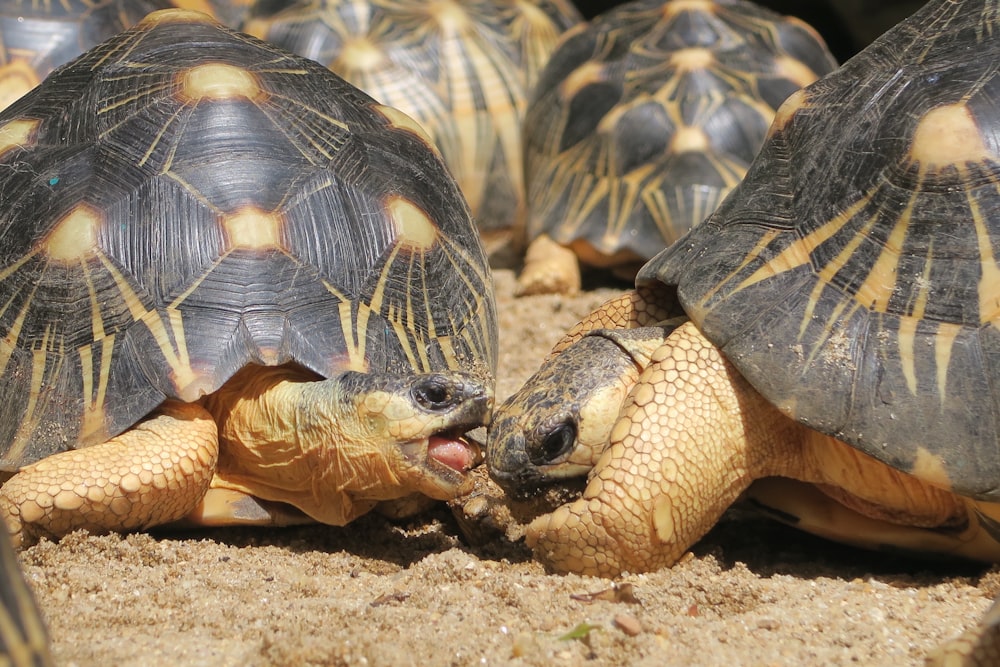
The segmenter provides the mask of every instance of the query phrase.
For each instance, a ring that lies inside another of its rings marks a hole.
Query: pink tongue
[[[455,470],[464,471],[471,469],[474,464],[474,454],[469,446],[461,441],[433,435],[429,440],[428,449],[428,456],[433,459]]]

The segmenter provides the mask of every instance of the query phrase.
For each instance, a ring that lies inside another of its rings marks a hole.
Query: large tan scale
[[[0,463],[13,476],[0,487],[0,513],[18,546],[78,529],[128,531],[184,519],[209,525],[314,522],[342,525],[382,503],[420,507],[409,498],[449,499],[461,490],[480,453],[463,433],[485,423],[491,410],[496,350],[496,319],[486,258],[461,193],[427,136],[403,113],[379,104],[318,65],[221,26],[200,13],[178,10],[154,13],[49,79],[0,120],[0,176],[5,204],[0,226],[6,244],[0,260]]]
[[[1000,147],[995,138],[1000,116],[996,95],[1000,42],[990,36],[997,20],[994,3],[934,0],[840,69],[794,95],[780,108],[767,140],[743,181],[714,214],[640,269],[634,291],[606,303],[568,333],[536,375],[499,408],[492,423],[487,454],[491,476],[513,496],[529,495],[587,472],[583,496],[531,522],[526,537],[536,556],[556,570],[610,576],[671,566],[737,501],[744,498],[779,519],[822,536],[863,547],[1000,563],[1000,309],[1000,262],[994,250],[1000,237]],[[938,659],[992,665],[1000,651],[995,611],[977,633],[943,650]]]

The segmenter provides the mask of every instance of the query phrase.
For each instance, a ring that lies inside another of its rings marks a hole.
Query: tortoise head
[[[492,383],[466,372],[450,371],[416,374],[370,373],[347,371],[327,380],[291,376],[280,368],[255,367],[253,374],[240,376],[240,382],[226,384],[233,389],[214,394],[206,404],[219,423],[222,449],[217,477],[260,498],[290,503],[321,523],[342,525],[371,509],[378,502],[420,493],[438,500],[451,499],[465,490],[468,471],[482,459],[479,449],[464,433],[487,424],[493,407]]]
[[[339,444],[335,447],[338,457],[360,457],[354,474],[372,476],[367,482],[359,485],[354,496],[377,500],[386,500],[413,493],[420,493],[439,500],[451,499],[463,489],[467,471],[482,460],[479,447],[465,436],[466,432],[486,425],[493,408],[493,392],[489,384],[470,374],[456,371],[411,375],[399,375],[348,371],[333,380],[314,384],[319,419],[335,421]],[[375,463],[380,458],[384,468]]]
[[[591,333],[548,360],[522,387],[499,407],[490,427],[487,442],[486,461],[491,477],[513,498],[523,498],[539,493],[549,486],[587,475],[602,454],[625,397],[637,378],[641,368],[633,357],[614,340],[616,332],[601,330]]]

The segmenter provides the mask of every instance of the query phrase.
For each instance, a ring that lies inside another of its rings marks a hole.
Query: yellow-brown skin
[[[515,292],[517,296],[554,293],[569,295],[577,294],[581,287],[581,272],[578,259],[573,250],[560,244],[543,234],[532,241],[527,248],[522,269],[519,275]]]
[[[210,415],[200,405],[171,402],[163,405],[159,414],[120,435],[94,447],[60,453],[25,467],[0,487],[0,513],[10,532],[15,548],[29,545],[40,536],[63,535],[79,528],[102,532],[109,530],[135,530],[180,519],[188,513],[208,489],[218,457],[216,426]]]
[[[363,391],[352,391],[353,385],[334,380],[316,381],[314,376],[292,367],[246,367],[222,388],[199,403],[165,402],[155,415],[102,444],[53,455],[23,468],[0,488],[0,517],[6,523],[16,547],[24,547],[42,536],[58,537],[80,528],[96,532],[139,530],[185,518],[207,524],[277,524],[314,521],[341,526],[372,509],[378,502],[420,493],[442,501],[461,492],[464,474],[428,459],[429,438],[444,431],[464,430],[485,419],[493,398],[462,373],[438,374],[455,397],[454,406],[437,412],[418,409],[408,392],[391,390],[407,384],[362,383]],[[269,513],[256,499],[286,503],[306,514],[298,517],[293,509]]]
[[[747,491],[753,496],[755,480],[774,477],[803,481],[815,493],[805,527],[828,536],[870,546],[886,543],[918,551],[933,551],[987,561],[1000,561],[1000,547],[979,524],[977,511],[997,518],[1000,508],[961,497],[878,462],[835,439],[812,430],[783,415],[753,389],[691,321],[675,328],[650,357],[611,428],[608,445],[592,472],[583,497],[531,522],[526,538],[536,555],[555,570],[606,576],[657,569],[671,565],[716,523],[721,514]],[[647,315],[657,311],[635,292],[610,302],[569,334],[570,340],[591,329],[610,327],[623,322],[649,327]],[[778,509],[795,515],[800,508],[796,488],[778,486]],[[763,486],[760,497],[768,504],[776,487]],[[939,526],[955,527],[955,531],[937,532]]]
[[[991,606],[991,607],[976,626],[960,636],[937,648],[928,655],[925,664],[929,667],[988,667],[1000,664],[1000,599]]]
[[[573,295],[580,291],[582,282],[581,265],[606,270],[620,279],[632,282],[644,259],[627,250],[610,254],[598,252],[587,240],[579,240],[567,245],[560,244],[545,233],[531,240],[526,250],[523,267],[518,276],[515,292],[516,296],[539,294],[558,294]]]

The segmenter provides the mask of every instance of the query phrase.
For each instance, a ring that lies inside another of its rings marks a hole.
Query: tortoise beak
[[[413,394],[416,401],[432,411],[447,413],[446,425],[426,438],[403,444],[402,449],[405,458],[421,475],[420,492],[438,500],[449,500],[467,491],[471,484],[467,473],[484,459],[481,439],[485,433],[485,427],[492,415],[494,399],[492,389],[478,380],[459,381],[453,376],[430,376],[427,382],[414,387]],[[447,392],[442,390],[442,379],[448,380]],[[469,431],[474,431],[479,437],[470,436]]]

